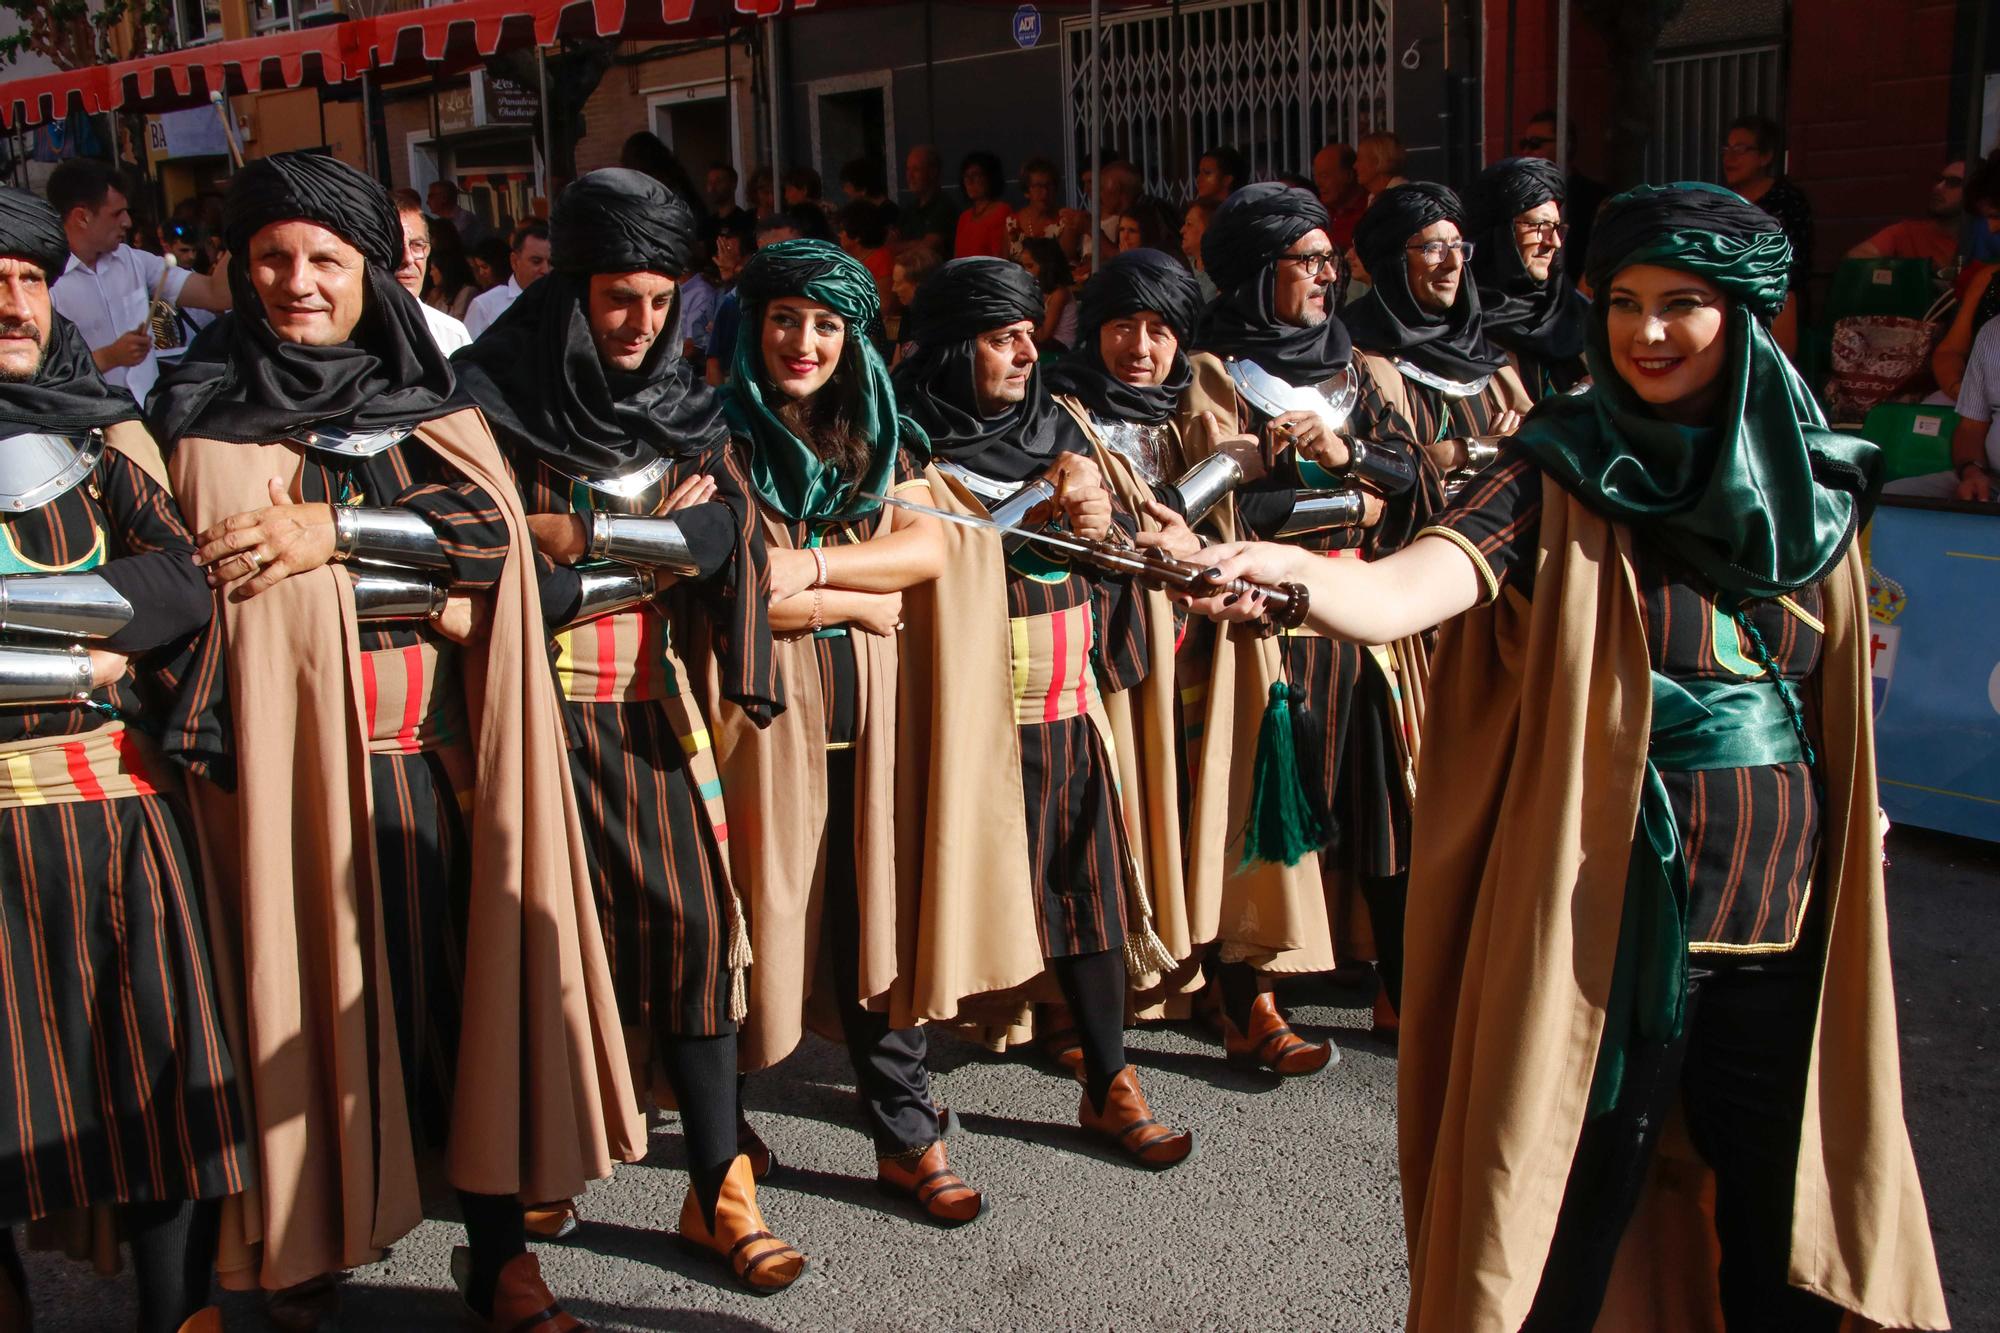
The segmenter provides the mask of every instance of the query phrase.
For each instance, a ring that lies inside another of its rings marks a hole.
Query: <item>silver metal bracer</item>
[[[1172,485],[1182,503],[1181,507],[1188,525],[1193,527],[1209,514],[1246,479],[1242,467],[1235,459],[1224,453],[1215,453],[1193,466]]]
[[[110,637],[131,622],[135,608],[102,575],[95,573],[29,574],[0,576],[0,632],[42,635],[72,640],[100,640]]]
[[[612,565],[605,568],[579,571],[581,594],[577,611],[568,623],[575,625],[640,606],[651,600],[660,589],[654,568]]]
[[[624,515],[594,511],[591,516],[588,556],[595,560],[610,560],[687,577],[698,575],[700,570],[681,525],[673,518]]]
[[[406,570],[369,564],[348,566],[357,617],[364,621],[421,620],[435,619],[444,611],[450,587],[443,581]]]
[[[1469,474],[1482,470],[1496,460],[1499,452],[1499,437],[1481,436],[1472,436],[1465,439],[1467,459],[1462,471]]]
[[[1029,527],[1028,517],[1036,508],[1054,499],[1057,493],[1055,484],[1045,476],[1030,482],[997,503],[988,506],[989,516],[995,523],[1007,528]],[[1025,544],[1027,539],[1019,536],[1002,534],[1003,550],[1011,554]]]
[[[1296,492],[1293,510],[1275,534],[1280,538],[1297,536],[1341,528],[1357,527],[1362,524],[1365,514],[1364,496],[1356,491],[1302,490]]]
[[[93,669],[88,652],[78,644],[59,649],[0,645],[0,705],[75,702],[87,699],[93,687]]]
[[[442,570],[450,568],[437,532],[424,517],[408,509],[334,506],[336,561],[361,560],[408,569]]]
[[[1351,457],[1346,472],[1357,479],[1365,481],[1379,491],[1388,494],[1400,494],[1415,485],[1417,474],[1415,462],[1405,451],[1392,446],[1359,439],[1349,440]]]

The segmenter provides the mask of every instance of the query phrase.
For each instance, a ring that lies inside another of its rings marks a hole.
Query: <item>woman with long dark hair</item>
[[[1879,451],[1864,439],[1832,433],[1769,329],[1784,302],[1792,251],[1776,221],[1729,190],[1686,183],[1619,195],[1598,215],[1586,271],[1594,294],[1584,352],[1593,388],[1545,401],[1452,505],[1403,549],[1373,562],[1322,560],[1288,547],[1229,545],[1207,552],[1221,576],[1306,583],[1317,631],[1378,644],[1439,624],[1416,799],[1404,966],[1399,1112],[1413,1330],[1504,1327],[1550,1330],[1653,1326],[1668,1292],[1689,1321],[1738,1329],[1834,1330],[1848,1310],[1870,1327],[1942,1329],[1946,1313],[1902,1107],[1876,799],[1865,589],[1855,540],[1879,488]],[[1261,615],[1254,595],[1197,604],[1224,620]],[[1660,1134],[1676,1111],[1686,1135]]]
[[[1013,212],[1002,196],[1005,179],[1000,159],[988,151],[974,151],[965,156],[960,167],[960,184],[966,200],[966,208],[959,216],[952,254],[957,257],[980,256],[1007,258],[1010,254],[1008,224]]]
[[[427,304],[462,321],[480,287],[474,275],[462,238],[454,225],[431,228],[432,248],[422,297]]]

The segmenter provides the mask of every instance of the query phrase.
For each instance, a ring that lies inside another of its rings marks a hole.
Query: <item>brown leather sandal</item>
[[[1248,1034],[1239,1032],[1232,1020],[1224,1013],[1223,1042],[1227,1060],[1233,1066],[1241,1068],[1266,1068],[1284,1077],[1296,1077],[1317,1073],[1338,1058],[1332,1042],[1311,1043],[1298,1036],[1284,1019],[1270,993],[1259,993],[1252,1007]]]
[[[932,1144],[913,1160],[899,1155],[878,1157],[878,1190],[886,1195],[914,1198],[930,1218],[947,1227],[961,1226],[978,1218],[983,1210],[983,1196],[948,1166],[945,1144],[940,1140]]]
[[[725,1262],[742,1285],[753,1294],[770,1295],[790,1287],[805,1273],[809,1261],[797,1250],[768,1231],[757,1202],[749,1158],[740,1155],[731,1163],[717,1202],[713,1227],[707,1220],[695,1190],[690,1187],[681,1210],[679,1236],[682,1244],[694,1251]]]
[[[1080,1099],[1079,1122],[1084,1128],[1111,1142],[1141,1165],[1159,1171],[1178,1165],[1193,1153],[1196,1139],[1191,1131],[1172,1129],[1155,1120],[1140,1088],[1135,1071],[1129,1065],[1118,1072],[1108,1090],[1101,1110],[1092,1106],[1087,1088]]]
[[[565,1311],[540,1276],[538,1257],[530,1251],[513,1256],[501,1269],[494,1292],[491,1315],[479,1321],[494,1333],[587,1333],[588,1326]],[[451,1270],[454,1282],[465,1299],[470,1280],[471,1254],[469,1247],[457,1246],[452,1251]]]

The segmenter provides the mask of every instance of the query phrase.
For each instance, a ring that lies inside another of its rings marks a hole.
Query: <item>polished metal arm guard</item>
[[[1334,529],[1360,526],[1363,521],[1365,512],[1363,495],[1353,491],[1297,491],[1293,510],[1275,534],[1278,538],[1292,537]]]
[[[99,573],[68,574],[27,574],[0,576],[0,631],[58,637],[73,640],[100,640],[111,636],[131,622],[135,608]]]
[[[1203,519],[1246,479],[1241,464],[1227,454],[1216,453],[1196,464],[1172,485],[1181,500],[1186,522],[1191,528]]]
[[[400,569],[373,565],[349,567],[357,618],[367,621],[434,619],[444,611],[450,587],[441,581]]]
[[[1499,450],[1499,437],[1482,437],[1477,436],[1465,438],[1467,460],[1462,472],[1475,473],[1489,465],[1497,458]]]
[[[647,567],[614,566],[601,569],[579,571],[581,595],[577,611],[569,623],[574,625],[626,610],[650,601],[659,591],[655,570]]]
[[[1002,527],[1011,528],[1025,527],[1030,513],[1037,507],[1056,498],[1056,487],[1047,477],[1041,477],[1029,483],[988,510],[991,519]],[[1011,554],[1026,542],[1025,538],[1003,534],[1003,549]]]
[[[449,569],[437,532],[424,517],[407,509],[334,506],[336,561],[366,560],[407,569]]]
[[[666,571],[683,577],[699,574],[699,567],[681,525],[673,518],[620,515],[594,511],[591,516],[588,557],[595,560],[613,560],[624,564]]]
[[[93,687],[93,669],[88,652],[78,644],[59,649],[0,645],[0,704],[79,702],[87,699]]]
[[[1415,484],[1417,473],[1414,460],[1400,448],[1353,438],[1349,442],[1351,457],[1346,472],[1357,479],[1364,481],[1384,494],[1397,494],[1408,490]]]

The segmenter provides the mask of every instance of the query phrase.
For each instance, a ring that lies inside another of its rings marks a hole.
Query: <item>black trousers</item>
[[[856,1080],[867,1129],[882,1157],[923,1151],[940,1138],[937,1114],[931,1099],[927,1059],[927,1036],[924,1027],[893,1029],[886,1014],[865,1009],[857,1002],[861,945],[857,869],[854,858],[855,802],[855,763],[852,750],[828,753],[828,845],[822,913],[843,1035]]]
[[[1639,1200],[1661,1129],[1678,1096],[1694,1145],[1716,1176],[1715,1220],[1721,1249],[1719,1284],[1724,1323],[1734,1333],[1769,1330],[1803,1333],[1839,1328],[1840,1309],[1787,1283],[1795,1171],[1805,1090],[1823,969],[1823,947],[1810,936],[1785,955],[1691,955],[1687,1020],[1680,1040],[1631,1052],[1620,1104],[1584,1127],[1563,1199],[1553,1244],[1525,1330],[1536,1333],[1591,1329],[1602,1304],[1620,1241]]]

